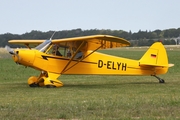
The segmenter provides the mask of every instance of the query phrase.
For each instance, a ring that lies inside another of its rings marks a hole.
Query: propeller
[[[14,50],[8,46],[6,44],[5,48],[10,54],[15,55]]]
[[[14,49],[13,49],[6,45],[5,48],[11,55],[15,55],[17,58],[16,62],[17,64],[20,59],[20,56],[18,55],[19,53],[19,51],[16,51],[15,53]]]

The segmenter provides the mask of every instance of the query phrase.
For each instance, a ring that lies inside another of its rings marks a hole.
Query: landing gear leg
[[[38,76],[40,77],[32,76],[28,79],[28,83],[30,87],[39,87],[44,86],[44,81],[43,77],[47,77],[47,73],[45,72],[40,72],[42,73]]]
[[[57,78],[61,75],[57,73],[45,72],[45,73],[41,75],[41,77],[43,80],[43,86],[46,86],[48,88],[60,87],[63,86],[63,83],[57,79]]]
[[[39,77],[33,76],[28,79],[28,83],[30,87],[37,87],[46,86],[48,88],[60,87],[63,86],[63,83],[57,79],[57,78],[61,75],[56,73],[46,72],[42,71]]]
[[[155,75],[151,75],[155,77],[159,80],[159,83],[165,83],[164,79],[162,79],[159,77]]]

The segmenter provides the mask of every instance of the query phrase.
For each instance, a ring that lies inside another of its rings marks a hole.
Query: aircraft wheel
[[[39,85],[34,83],[29,85],[31,87],[39,87]]]
[[[44,79],[46,78],[43,77],[38,80],[38,85],[39,87],[43,87],[44,85]]]
[[[28,80],[28,85],[31,87],[38,87],[39,85],[37,83],[37,79],[39,79],[35,76],[31,76]]]
[[[165,83],[164,79],[160,79],[159,82],[160,83]]]
[[[51,85],[46,85],[47,88],[55,88],[57,86]]]

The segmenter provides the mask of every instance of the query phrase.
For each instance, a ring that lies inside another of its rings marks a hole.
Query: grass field
[[[176,47],[170,48],[168,46],[167,50],[169,57],[169,62],[175,64],[175,66],[169,69],[168,73],[164,75],[159,75],[167,82],[164,84],[160,84],[156,78],[149,76],[100,76],[96,75],[92,76],[68,75],[63,75],[59,78],[64,84],[64,86],[60,88],[30,88],[27,84],[27,79],[33,75],[39,75],[39,72],[30,68],[26,68],[20,65],[16,65],[10,58],[10,55],[5,52],[0,51],[0,69],[1,67],[0,76],[0,118],[3,120],[59,120],[65,119],[74,120],[96,120],[103,119],[107,120],[114,119],[146,119],[150,120],[161,119],[180,119],[180,52],[180,48]],[[121,49],[107,50],[102,51],[102,52],[118,56],[130,58],[139,59],[148,48],[119,48]]]

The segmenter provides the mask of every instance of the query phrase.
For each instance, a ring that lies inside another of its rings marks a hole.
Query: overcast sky
[[[180,0],[0,0],[0,34],[8,33],[19,34],[25,33],[34,30],[39,30],[45,32],[52,30],[60,31],[63,30],[70,30],[80,28],[83,30],[96,29],[100,29],[123,30],[129,32],[130,30],[133,32],[138,32],[139,30],[146,31],[144,30],[152,31],[158,29],[162,30],[167,29],[180,27]]]

